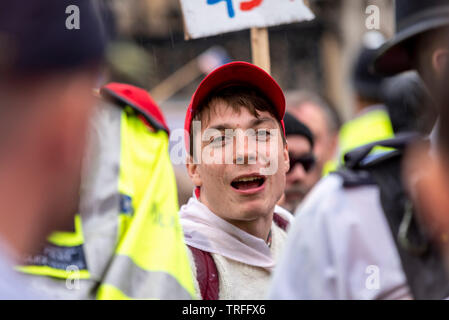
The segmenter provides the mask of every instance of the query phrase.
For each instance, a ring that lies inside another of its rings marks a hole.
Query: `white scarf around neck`
[[[216,215],[197,199],[195,193],[189,200],[187,204],[182,206],[180,210],[180,218],[183,229],[186,244],[192,247],[205,251],[218,254],[242,263],[271,270],[276,265],[270,249],[263,239],[254,236],[238,228]],[[289,222],[291,222],[293,216],[287,211],[279,206],[275,206],[274,212]]]

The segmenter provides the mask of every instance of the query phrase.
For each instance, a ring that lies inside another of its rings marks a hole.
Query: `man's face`
[[[303,105],[289,110],[295,117],[309,127],[314,136],[314,148],[313,153],[315,154],[317,162],[316,165],[310,174],[306,177],[306,185],[313,186],[321,177],[323,168],[325,163],[332,160],[335,154],[336,148],[337,135],[332,134],[328,126],[326,116],[322,110],[317,106],[311,103],[304,103]]]
[[[444,77],[446,76],[447,64],[449,60],[448,40],[449,30],[448,28],[443,28],[419,37],[416,44],[417,49],[413,53],[413,65],[417,70],[421,78],[429,91],[434,98],[438,96],[439,94],[440,83],[444,83]]]
[[[308,178],[310,171],[307,171],[313,158],[312,148],[310,143],[304,136],[296,135],[292,135],[287,137],[290,162],[295,162],[290,165],[290,169],[286,176],[285,203],[284,205],[287,210],[293,212],[313,186]]]
[[[423,143],[412,146],[408,149],[403,161],[402,175],[407,190],[411,197],[417,217],[426,233],[439,245],[443,245],[447,255],[449,252],[449,215],[447,214],[449,207],[448,189],[449,190],[448,158],[444,151],[440,149],[431,149]]]
[[[21,113],[21,120],[15,122],[14,130],[9,130],[11,135],[5,143],[11,147],[7,158],[3,159],[3,164],[9,168],[10,179],[16,187],[21,185],[19,196],[14,202],[18,203],[25,196],[32,209],[23,213],[22,219],[28,219],[27,243],[18,244],[17,251],[30,253],[40,249],[40,246],[52,231],[65,231],[73,229],[74,216],[78,211],[82,158],[84,153],[89,116],[92,108],[96,101],[92,93],[95,78],[92,73],[81,71],[80,72],[41,78],[36,81],[26,80],[15,86],[13,106],[27,106],[26,111]],[[25,180],[27,185],[22,185]],[[27,91],[27,95],[22,94]]]
[[[63,231],[67,228],[71,229],[73,226],[73,220],[74,214],[78,211],[82,161],[85,151],[89,119],[97,101],[92,92],[95,78],[90,74],[79,73],[73,76],[68,80],[64,90],[60,90],[57,100],[58,104],[52,114],[53,118],[50,124],[48,124],[54,134],[53,140],[61,146],[58,152],[58,156],[53,160],[59,162],[58,166],[53,165],[53,169],[47,172],[48,179],[52,178],[53,196],[49,201],[48,208],[46,213],[49,220],[49,228]],[[54,96],[56,100],[56,92]]]
[[[201,135],[203,139],[198,135],[194,138],[196,151],[203,156],[200,164],[188,164],[188,170],[195,185],[201,187],[200,201],[218,216],[230,222],[237,221],[252,221],[272,214],[275,205],[283,193],[285,185],[285,175],[289,165],[287,148],[282,141],[279,124],[269,112],[259,112],[257,117],[253,115],[246,109],[242,107],[238,114],[224,102],[217,102],[211,110],[207,121],[202,121]]]

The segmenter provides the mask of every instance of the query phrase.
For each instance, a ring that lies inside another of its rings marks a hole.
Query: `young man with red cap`
[[[180,214],[186,242],[190,250],[189,254],[194,276],[197,280],[195,284],[199,299],[260,299],[265,297],[271,273],[284,243],[291,214],[275,205],[284,193],[285,175],[289,167],[289,160],[282,118],[285,112],[285,100],[282,90],[272,77],[260,68],[246,62],[231,62],[215,70],[202,81],[192,98],[185,121],[188,172],[195,186],[194,194],[187,204],[181,208]]]

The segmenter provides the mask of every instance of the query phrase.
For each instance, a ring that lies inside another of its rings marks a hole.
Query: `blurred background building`
[[[231,60],[251,61],[250,30],[235,32],[194,40],[185,40],[182,14],[179,0],[102,0],[115,14],[116,43],[110,51],[109,57],[112,62],[111,79],[135,84],[148,89],[163,110],[172,129],[183,128],[183,122],[187,105],[192,94],[204,75],[198,66],[196,58],[210,48],[218,46],[225,50]],[[393,0],[309,0],[305,2],[316,15],[316,20],[269,28],[271,72],[286,93],[304,89],[313,91],[326,98],[336,109],[343,120],[350,119],[354,109],[350,81],[351,66],[360,47],[363,34],[368,31],[367,22],[372,13],[368,8],[373,5],[379,9],[378,14],[379,30],[388,38],[393,34],[394,26]]]
[[[366,22],[370,15],[366,10],[372,4],[379,8],[380,31],[388,37],[393,33],[393,21],[392,0],[308,0],[307,2],[317,17],[314,21],[269,28],[272,74],[285,91],[305,89],[319,92],[330,100],[346,119],[352,112],[349,82],[349,68],[359,47],[363,34],[367,31]],[[184,40],[183,21],[179,0],[106,0],[116,14],[117,32],[120,38],[129,40],[146,52],[148,61],[142,62],[147,69],[137,68],[141,73],[134,81],[150,90],[210,47],[219,45],[224,48],[232,60],[242,60],[251,61],[250,34],[248,30],[188,41]],[[199,76],[185,87],[176,92],[170,100],[188,99],[203,77]],[[137,56],[130,53],[130,59]]]

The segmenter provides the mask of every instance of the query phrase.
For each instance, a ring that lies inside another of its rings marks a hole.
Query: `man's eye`
[[[270,135],[270,132],[269,131],[264,129],[259,129],[261,130],[257,130],[257,139],[260,140],[265,140],[269,139]]]
[[[214,137],[211,142],[212,145],[222,145],[226,143],[230,138],[230,137],[224,135],[222,136]]]

